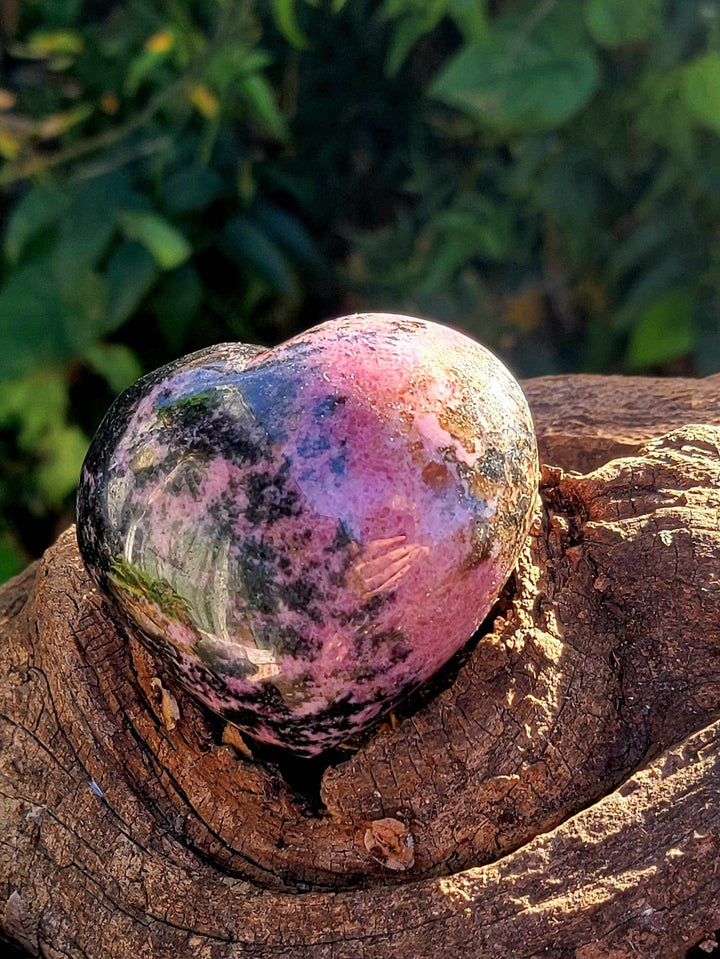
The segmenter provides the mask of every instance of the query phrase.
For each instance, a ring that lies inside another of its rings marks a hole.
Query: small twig
[[[139,158],[161,152],[167,152],[170,148],[173,138],[168,135],[161,135],[156,137],[145,139],[133,146],[129,145],[126,149],[116,152],[111,155],[88,162],[74,172],[73,179],[77,181],[93,179],[111,172],[128,164]]]
[[[20,11],[20,0],[0,0],[0,29],[5,37],[11,39],[15,37],[19,25]]]
[[[131,118],[125,123],[78,142],[47,156],[33,156],[18,167],[6,167],[0,174],[0,187],[4,187],[75,160],[94,152],[113,146],[150,121],[175,94],[185,86],[187,79],[183,78],[157,94],[140,113]]]

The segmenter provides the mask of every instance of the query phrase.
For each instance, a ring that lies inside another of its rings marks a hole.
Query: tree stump
[[[536,419],[543,462],[542,506],[515,573],[478,636],[436,679],[360,742],[318,760],[288,760],[272,750],[259,751],[173,686],[113,615],[84,570],[71,529],[39,561],[0,590],[0,935],[36,956],[77,959],[188,957],[192,959],[405,959],[686,957],[697,946],[711,953],[720,923],[720,380],[720,376],[701,381],[579,377],[544,378],[524,384]]]

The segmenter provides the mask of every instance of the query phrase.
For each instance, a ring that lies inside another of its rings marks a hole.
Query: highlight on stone
[[[252,737],[310,757],[365,729],[430,677],[464,645],[488,613],[515,564],[531,523],[538,481],[537,449],[530,414],[519,384],[489,351],[458,331],[424,320],[389,314],[365,314],[327,321],[273,349],[226,343],[187,356],[145,376],[116,400],[100,427],[84,462],[78,494],[78,541],[88,571],[164,667],[196,697]]]

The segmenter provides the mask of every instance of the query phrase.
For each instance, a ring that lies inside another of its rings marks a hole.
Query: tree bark
[[[35,564],[0,590],[0,936],[45,957],[336,959],[530,957],[684,957],[699,943],[709,951],[720,916],[720,376],[701,381],[576,377],[546,378],[526,383],[544,461],[542,507],[513,577],[477,638],[425,688],[361,741],[318,760],[290,760],[271,750],[259,751],[173,686],[114,615],[85,573],[71,529]]]

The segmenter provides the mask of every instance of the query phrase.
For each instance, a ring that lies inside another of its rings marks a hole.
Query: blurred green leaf
[[[574,47],[562,53],[555,52],[543,43],[495,29],[491,31],[486,42],[466,46],[447,64],[429,88],[429,95],[468,114],[482,125],[501,129],[529,131],[555,128],[564,125],[588,103],[598,88],[601,72],[594,54],[588,48]]]
[[[643,79],[642,101],[637,112],[637,130],[650,143],[656,143],[666,147],[688,163],[693,163],[696,150],[696,121],[690,109],[681,96],[680,83],[680,76],[677,71],[665,72],[649,72]]]
[[[309,46],[309,42],[298,21],[295,0],[270,0],[271,9],[278,28],[291,45],[297,49],[304,49]]]
[[[538,197],[544,209],[548,210],[557,221],[564,224],[571,224],[579,228],[585,227],[596,234],[600,201],[601,185],[598,173],[589,157],[583,153],[575,155],[567,151],[557,161],[547,168],[539,186]],[[597,235],[593,238],[597,243]]]
[[[83,0],[40,0],[36,0],[36,6],[40,6],[44,22],[50,26],[64,27],[69,26],[76,22],[77,18],[82,6]]]
[[[659,26],[662,9],[662,0],[587,0],[585,7],[585,14],[588,30],[595,41],[602,46],[612,49],[628,44],[643,41],[653,34]]]
[[[683,263],[678,251],[670,249],[657,259],[652,261],[639,275],[616,311],[613,319],[615,327],[619,330],[628,329],[637,324],[638,319],[651,304],[677,286],[685,283],[689,280],[687,268]]]
[[[18,423],[17,439],[20,447],[37,458],[34,477],[36,487],[46,507],[57,507],[76,485],[80,467],[89,442],[79,428],[66,422],[69,399],[67,374],[62,368],[55,366],[18,379],[6,382],[0,395],[0,422],[6,423],[15,419]]]
[[[60,234],[52,258],[55,275],[63,285],[72,285],[77,277],[93,269],[106,254],[117,230],[114,200],[110,183],[102,180],[96,180],[82,185],[75,193],[74,201],[65,214],[61,222]]]
[[[136,381],[142,376],[143,370],[137,355],[126,345],[118,343],[103,343],[99,342],[93,344],[85,350],[83,357],[89,368],[103,378],[114,393],[119,394]]]
[[[77,55],[83,51],[84,43],[82,35],[76,31],[65,29],[39,30],[31,34],[24,48],[24,55],[32,57],[45,58],[61,54]]]
[[[118,220],[126,237],[143,245],[162,269],[169,270],[176,268],[186,261],[192,255],[192,248],[184,235],[165,219],[156,213],[138,211],[121,213]]]
[[[278,107],[272,89],[265,78],[258,73],[240,77],[239,85],[243,95],[249,106],[253,116],[257,121],[270,135],[279,140],[283,141],[289,139],[289,130],[285,119]]]
[[[173,31],[163,30],[148,38],[141,52],[131,60],[125,77],[124,86],[125,93],[131,96],[135,94],[147,78],[172,55],[175,43]]]
[[[47,264],[33,263],[23,267],[13,274],[0,290],[0,380],[19,376],[55,360],[71,356],[73,351],[68,329],[65,309]]]
[[[235,217],[228,223],[222,233],[221,246],[228,256],[242,264],[253,266],[255,272],[268,282],[273,289],[286,296],[294,296],[297,291],[296,280],[289,262],[279,247],[256,224],[246,217]]]
[[[619,337],[609,324],[605,316],[594,316],[587,322],[586,337],[584,346],[583,371],[591,373],[601,373],[607,370],[611,366],[617,355],[621,350]]]
[[[720,53],[712,52],[694,60],[682,70],[680,81],[680,92],[682,99],[697,121],[716,132],[720,132]]]
[[[67,378],[58,366],[54,365],[44,370],[5,381],[0,396],[0,423],[7,426],[14,418],[18,423],[17,441],[20,447],[28,452],[32,452],[44,442],[45,435],[65,422],[68,403],[68,389]]]
[[[613,253],[612,264],[613,275],[617,277],[627,272],[641,267],[648,262],[657,261],[661,252],[666,248],[673,245],[674,233],[671,219],[667,212],[661,209],[651,219],[641,224],[621,243],[617,244]]]
[[[252,214],[260,227],[299,263],[311,270],[321,271],[328,268],[315,241],[310,234],[298,220],[280,208],[266,201],[258,201],[253,205]]]
[[[166,211],[172,214],[179,215],[202,211],[212,204],[220,195],[222,191],[222,180],[217,171],[204,166],[194,166],[180,171],[165,182],[163,186],[163,194]]]
[[[42,448],[43,458],[36,472],[37,488],[47,504],[58,507],[66,497],[77,485],[80,471],[89,443],[88,439],[79,427],[65,424],[49,434]]]
[[[137,310],[140,304],[151,288],[158,275],[156,260],[141,243],[125,239],[113,253],[108,262],[104,277],[108,296],[108,309],[104,328],[104,332],[115,332]]]
[[[108,311],[108,292],[103,278],[96,272],[89,270],[74,276],[71,284],[62,284],[61,293],[69,339],[73,357],[101,337],[105,331]]]
[[[480,42],[486,39],[489,27],[489,21],[486,9],[486,0],[447,0],[447,13],[456,24],[466,42]]]
[[[648,307],[630,337],[626,355],[626,362],[630,368],[641,368],[663,363],[686,355],[692,351],[695,335],[693,323],[693,314],[695,307],[693,291],[688,288],[678,288],[667,293]]]
[[[219,93],[223,93],[231,83],[241,77],[258,73],[266,68],[273,62],[273,58],[267,51],[250,46],[246,40],[242,39],[225,44],[213,53],[204,71],[204,77]]]
[[[392,40],[386,58],[386,71],[391,76],[396,74],[419,39],[433,30],[444,16],[447,8],[447,0],[422,0],[418,3],[413,0],[405,0],[406,3],[386,2],[382,14],[387,17],[400,16],[393,32]]]
[[[23,570],[27,562],[25,555],[19,547],[12,536],[7,532],[3,532],[0,536],[0,583],[3,583]]]
[[[694,315],[694,323],[696,331],[694,350],[694,359],[698,372],[702,377],[720,372],[720,299],[716,291],[703,298]]]
[[[203,286],[197,271],[191,263],[186,264],[165,277],[160,285],[155,298],[154,307],[160,330],[165,340],[173,350],[179,350],[183,348],[187,335],[195,320],[203,298]]]
[[[66,211],[72,202],[71,194],[52,181],[32,185],[13,209],[6,227],[4,239],[4,247],[6,255],[11,262],[17,262],[26,246],[36,234],[55,224]]]

